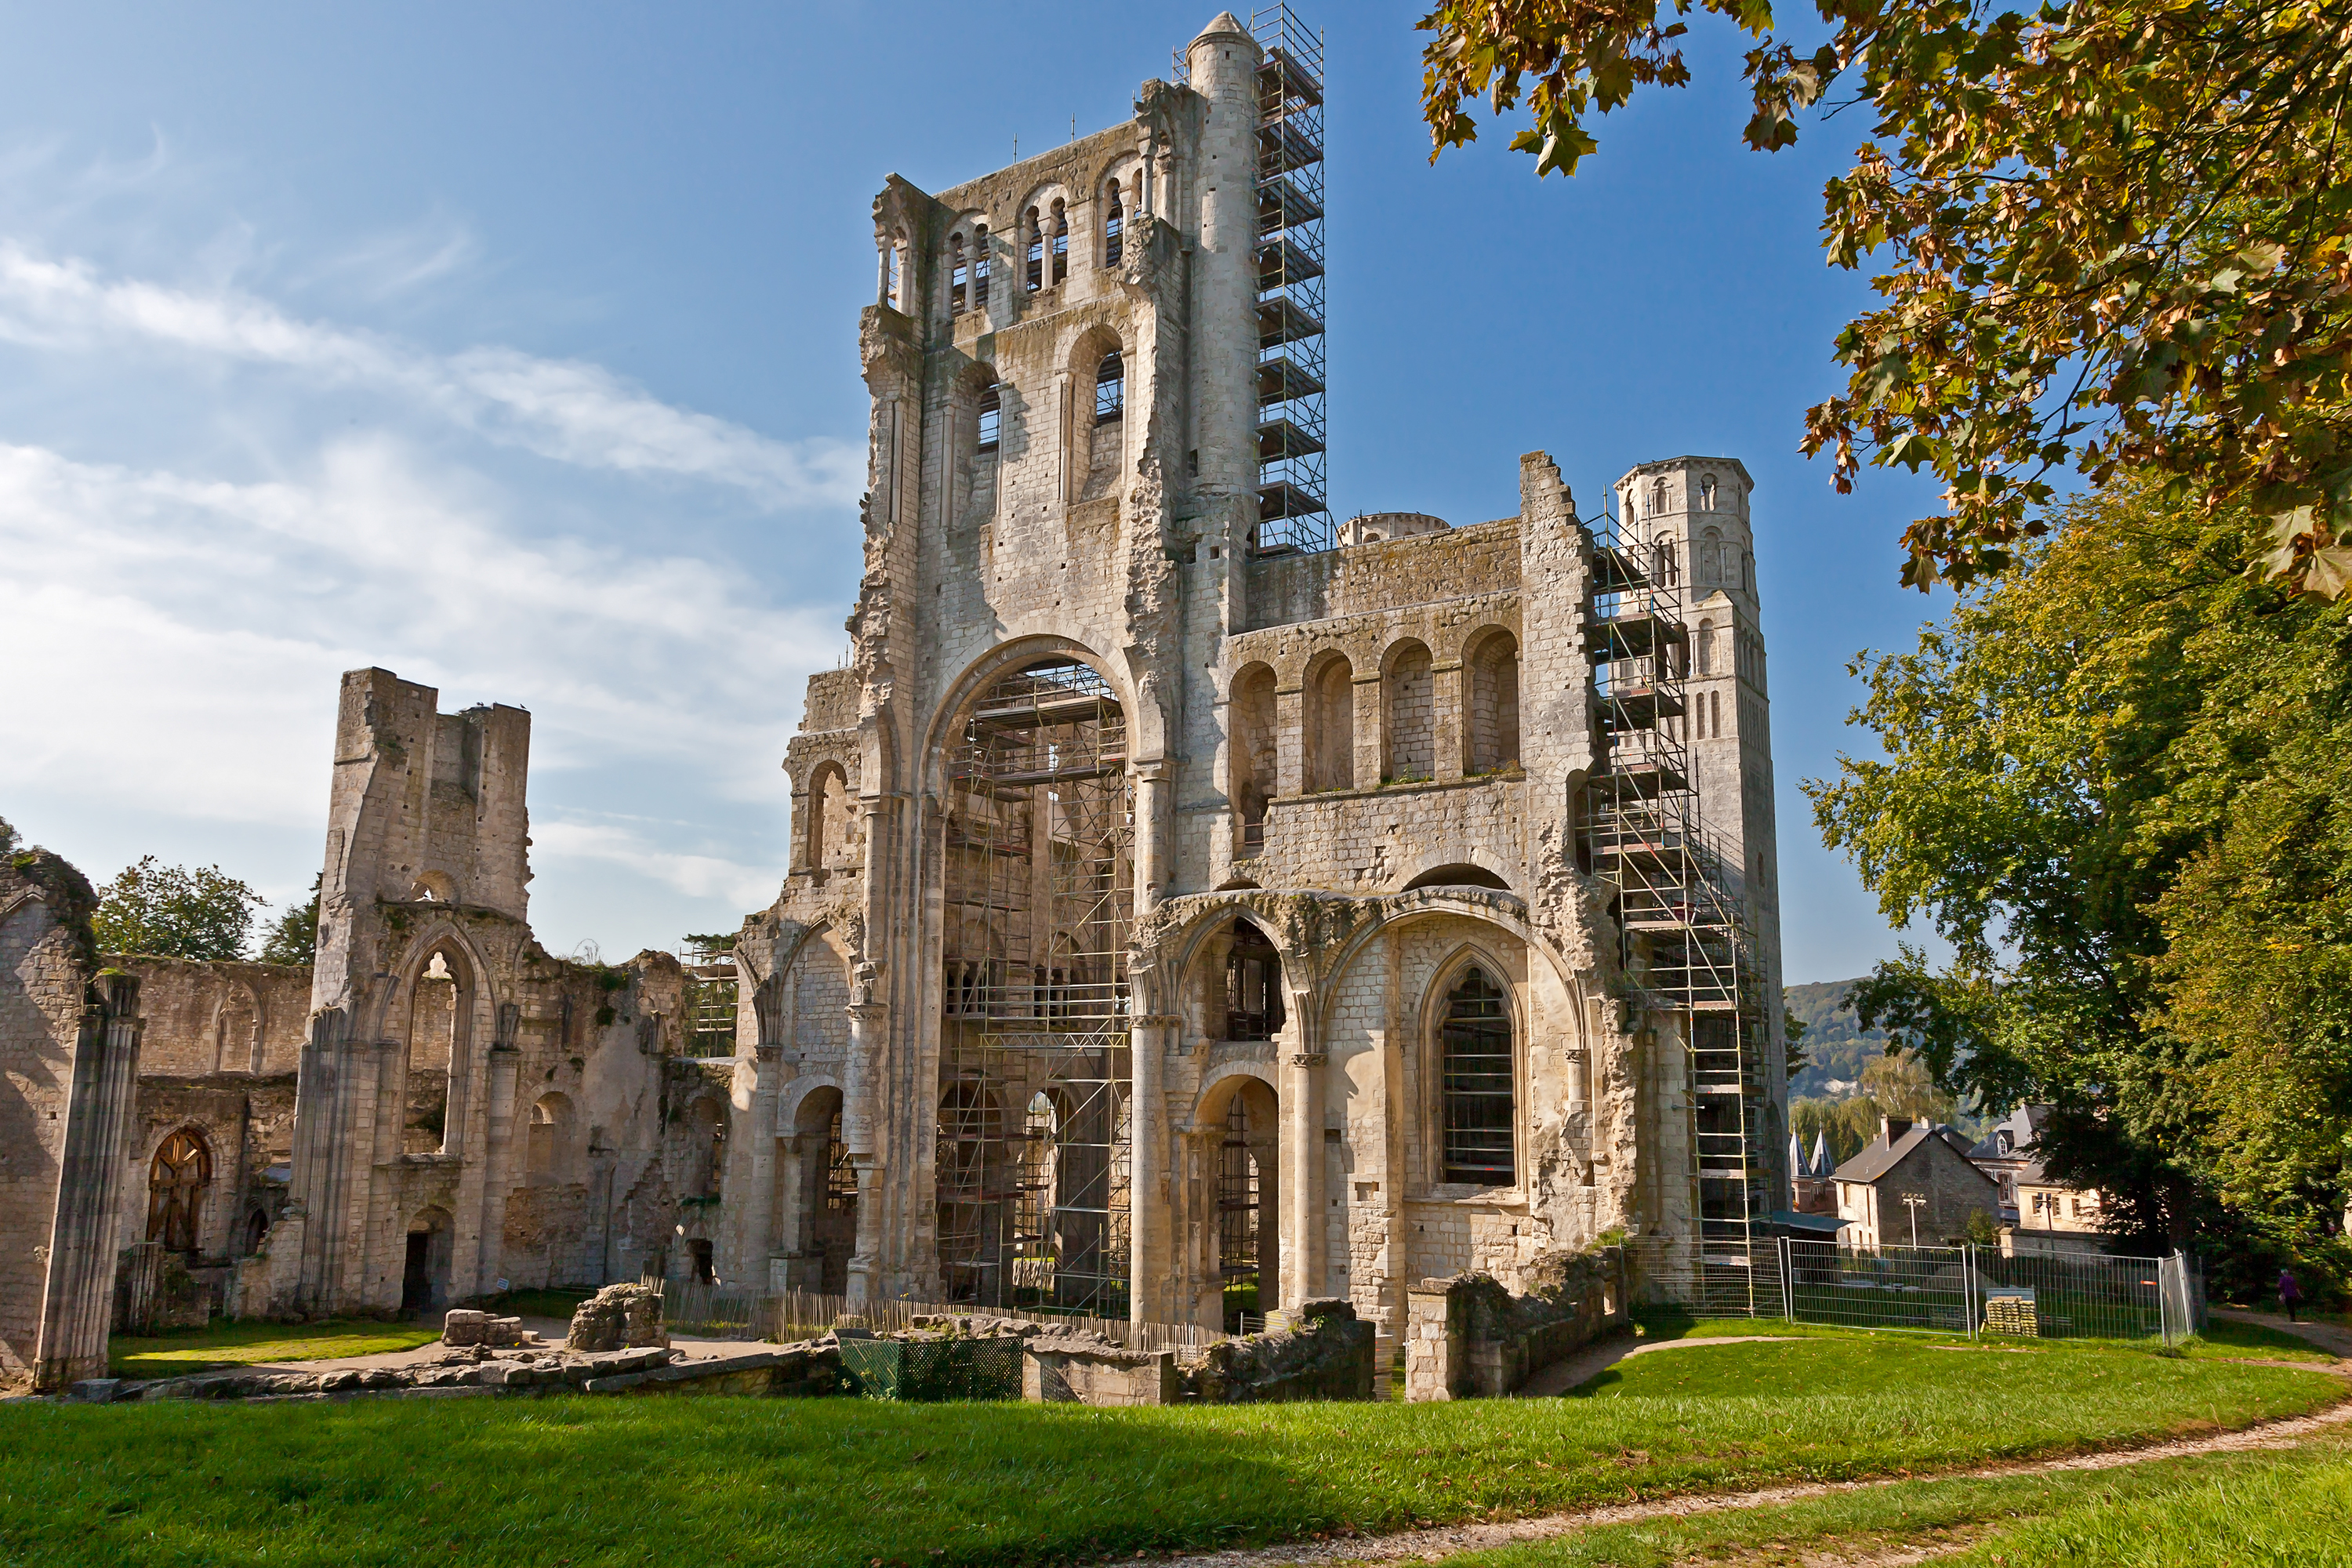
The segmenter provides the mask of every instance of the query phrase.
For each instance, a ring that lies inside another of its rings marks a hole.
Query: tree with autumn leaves
[[[2045,532],[2062,469],[2102,485],[2120,474],[2159,473],[2172,500],[2250,508],[2264,523],[2253,568],[2324,598],[2352,590],[2352,190],[2351,186],[2352,5],[2230,0],[2084,0],[2028,12],[1948,0],[1823,0],[1791,30],[1761,0],[1443,0],[1426,17],[1424,108],[1438,154],[1475,138],[1477,110],[1528,121],[1511,142],[1543,173],[1571,174],[1597,147],[1592,123],[1643,89],[1685,86],[1685,17],[1711,13],[1749,33],[1748,143],[1765,152],[1792,144],[1804,114],[1852,105],[1873,117],[1849,173],[1828,182],[1822,235],[1832,265],[1874,268],[1881,303],[1849,323],[1833,344],[1847,386],[1809,411],[1802,449],[1832,454],[1841,491],[1869,464],[1930,469],[1943,481],[1945,510],[1906,529],[1905,583],[1965,584],[2010,566],[2021,542]]]

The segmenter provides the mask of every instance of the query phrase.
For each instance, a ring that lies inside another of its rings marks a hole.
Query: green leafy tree
[[[258,957],[261,963],[291,965],[307,965],[315,962],[322,873],[316,875],[307,903],[288,910],[269,927]]]
[[[100,889],[100,902],[91,923],[100,949],[110,952],[200,960],[233,960],[242,957],[256,911],[268,902],[245,883],[224,873],[217,866],[197,868],[161,866],[151,854]]]
[[[0,818],[0,855],[11,854],[16,850],[19,841],[19,833],[4,818]]]
[[[1712,12],[1749,33],[1748,144],[1769,152],[1796,141],[1800,111],[1856,108],[1867,120],[1852,170],[1825,187],[1824,246],[1834,266],[1886,265],[1873,285],[1884,301],[1843,330],[1834,347],[1848,385],[1810,411],[1803,449],[1832,452],[1842,490],[1866,463],[1929,469],[1944,481],[1946,511],[1909,525],[1905,582],[1965,584],[2006,568],[2021,541],[2044,531],[2054,471],[2071,465],[2097,482],[2146,468],[2210,506],[2243,500],[2267,520],[2248,563],[2324,597],[2352,589],[2352,139],[2341,133],[2352,87],[2352,4],[2345,0],[2053,0],[2032,11],[1943,0],[1820,0],[1787,26],[1764,0],[1442,0],[1426,16],[1424,109],[1437,155],[1476,136],[1475,106],[1531,120],[1510,144],[1567,175],[1596,147],[1591,124],[1643,88],[1687,85],[1680,17]]]
[[[1915,652],[1857,660],[1869,694],[1853,719],[1874,734],[1882,757],[1842,757],[1837,779],[1807,782],[1825,842],[1850,854],[1894,924],[1925,917],[1955,951],[1942,966],[1911,948],[1855,987],[1856,1013],[1914,1049],[1941,1086],[1999,1110],[2027,1101],[2051,1104],[2045,1162],[2059,1177],[2102,1189],[2111,1227],[2148,1245],[2220,1240],[2242,1277],[2282,1253],[2319,1258],[2347,1193],[2343,1163],[2352,1149],[2352,1036],[2346,1018],[2352,930],[2352,605],[2295,596],[2244,570],[2264,546],[2265,524],[2239,509],[2212,513],[2167,501],[2154,479],[2069,503],[2059,531],[1924,632]]]

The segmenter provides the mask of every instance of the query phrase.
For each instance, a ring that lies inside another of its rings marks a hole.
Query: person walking
[[[2291,1322],[2298,1321],[2296,1315],[2301,1299],[2299,1283],[2291,1268],[2282,1268],[2278,1281],[2278,1291],[2284,1309]]]

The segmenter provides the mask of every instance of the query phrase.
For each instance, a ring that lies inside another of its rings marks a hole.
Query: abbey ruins
[[[1771,753],[1747,470],[1726,456],[1638,462],[1585,514],[1545,454],[1520,459],[1512,516],[1328,515],[1322,462],[1320,60],[1223,15],[1190,44],[1176,79],[1145,81],[1130,121],[936,195],[891,177],[874,203],[877,283],[858,339],[872,411],[862,578],[846,667],[814,678],[790,747],[792,866],[778,896],[722,950],[583,964],[541,949],[529,924],[528,713],[503,705],[442,714],[436,691],[374,668],[343,678],[314,967],[181,963],[91,952],[87,883],[54,856],[0,863],[0,1367],[56,1385],[100,1368],[122,1272],[168,1268],[213,1310],[275,1317],[442,1306],[515,1287],[700,1277],[741,1289],[1052,1309],[1210,1327],[1333,1295],[1392,1337],[1411,1282],[1476,1269],[1507,1280],[1540,1256],[1621,1236],[1646,1289],[1681,1294],[1742,1267],[1750,1223],[1788,1204]]]

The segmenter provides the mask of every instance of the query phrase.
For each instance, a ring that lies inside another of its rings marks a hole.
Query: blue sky
[[[782,755],[807,673],[836,660],[858,563],[855,510],[866,408],[855,359],[856,314],[873,289],[869,199],[888,172],[936,190],[1113,121],[1215,8],[1032,5],[130,6],[84,3],[0,8],[0,814],[100,880],[142,854],[221,864],[281,902],[304,894],[320,857],[337,672],[372,663],[441,687],[444,710],[495,700],[533,710],[534,920],[551,949],[593,939],[611,955],[723,927],[772,898],[786,852]],[[1796,451],[1804,408],[1838,384],[1828,345],[1868,289],[1820,259],[1820,189],[1861,132],[1841,124],[1769,159],[1741,149],[1737,35],[1704,17],[1691,49],[1696,85],[1609,119],[1583,174],[1539,183],[1501,134],[1430,166],[1418,110],[1418,4],[1306,10],[1328,29],[1332,487],[1340,510],[1424,510],[1463,523],[1512,512],[1518,453],[1549,448],[1589,509],[1633,462],[1687,452],[1738,456],[1755,476],[1759,565],[1772,673],[1789,978],[1857,974],[1895,942],[1847,866],[1820,849],[1798,782],[1834,769],[1856,649],[1903,645],[1935,603],[1896,587],[1895,533],[1935,498],[1909,476],[1873,475],[1847,499]]]

